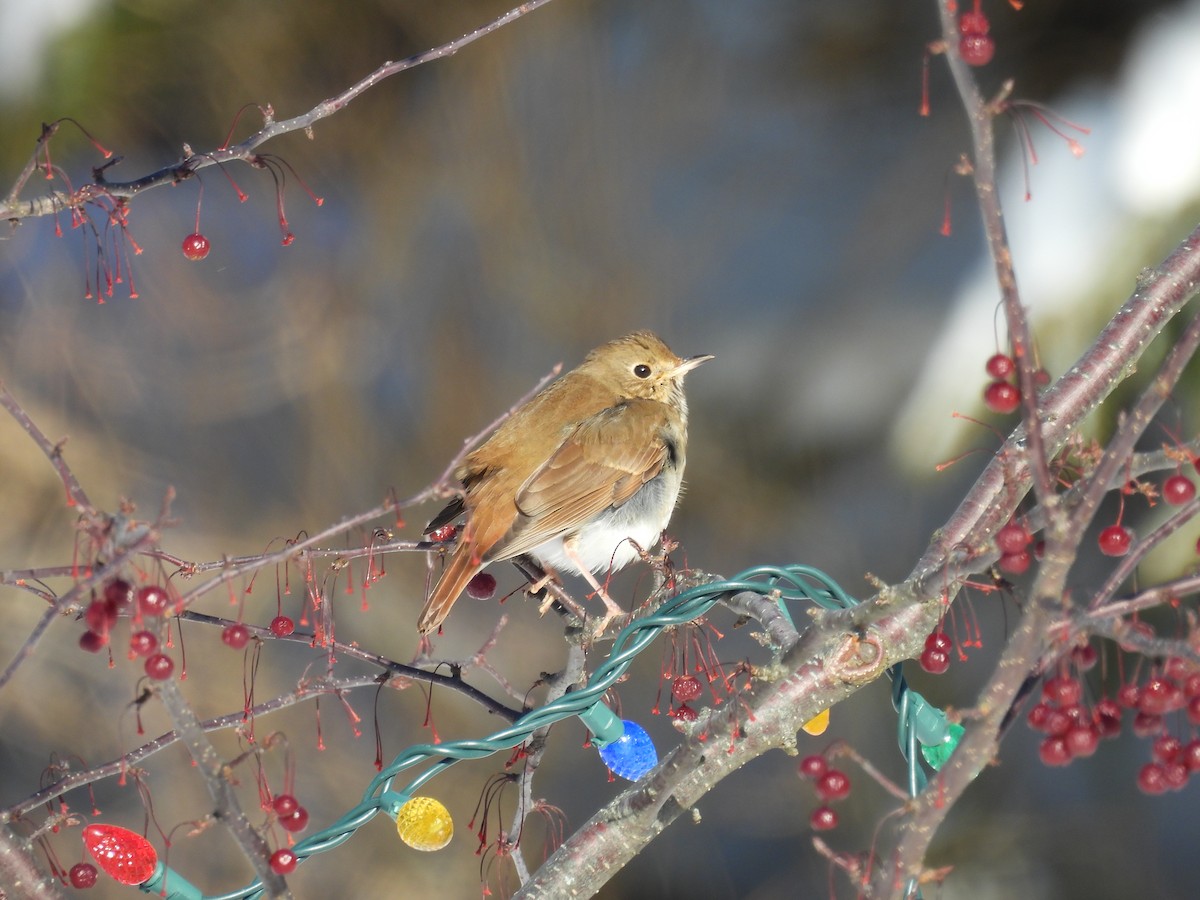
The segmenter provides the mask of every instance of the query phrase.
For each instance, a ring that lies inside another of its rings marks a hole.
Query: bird
[[[681,359],[653,332],[638,331],[608,342],[590,352],[579,366],[554,381],[513,412],[484,443],[467,455],[454,474],[462,491],[426,526],[425,535],[464,518],[458,541],[416,624],[422,636],[438,629],[471,579],[490,563],[527,555],[551,572],[569,572],[585,578],[609,609],[601,628],[623,612],[592,574],[620,569],[658,542],[679,498],[686,458],[688,411],[683,385],[686,374],[714,356],[706,354]]]

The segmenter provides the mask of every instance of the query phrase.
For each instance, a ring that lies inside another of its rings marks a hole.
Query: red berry
[[[1015,370],[1015,364],[1012,358],[1005,354],[1001,353],[996,353],[987,360],[985,368],[988,374],[995,380],[1003,380],[1009,377]]]
[[[919,660],[921,667],[927,672],[931,674],[943,674],[948,670],[950,661],[948,652],[934,649],[925,649],[920,655]]]
[[[1190,501],[1195,497],[1196,489],[1192,481],[1181,474],[1176,474],[1166,479],[1162,486],[1162,497],[1168,503],[1174,505],[1181,505]]]
[[[1133,731],[1136,736],[1144,738],[1153,736],[1161,733],[1163,729],[1163,720],[1162,716],[1143,712],[1139,712],[1135,715],[1132,727]]]
[[[1178,682],[1186,680],[1192,669],[1192,664],[1187,660],[1178,656],[1172,656],[1167,658],[1163,668],[1163,674],[1167,677]]]
[[[130,641],[130,652],[135,656],[148,656],[157,648],[158,642],[156,635],[152,632],[143,630],[131,634]]]
[[[1139,706],[1140,693],[1140,689],[1138,685],[1134,683],[1130,683],[1121,686],[1118,690],[1116,700],[1119,705],[1126,708],[1135,708]]]
[[[1043,726],[1043,730],[1052,737],[1064,737],[1074,723],[1070,714],[1063,709],[1051,707]]]
[[[1175,682],[1167,678],[1155,676],[1147,680],[1141,689],[1138,706],[1139,711],[1152,715],[1161,715],[1182,707],[1184,700],[1183,693]]]
[[[824,756],[815,754],[804,757],[798,765],[798,771],[802,778],[815,779],[820,777],[828,770],[827,762]]]
[[[972,66],[983,66],[990,62],[994,55],[995,42],[988,34],[973,33],[960,36],[959,50],[963,60]]]
[[[1050,736],[1043,740],[1039,746],[1039,756],[1044,765],[1054,767],[1067,765],[1071,760],[1071,752],[1064,737]]]
[[[70,868],[68,875],[71,884],[74,888],[81,889],[87,889],[93,887],[96,883],[98,875],[97,870],[94,866],[88,863],[82,862],[74,865]]]
[[[1028,546],[1032,540],[1032,536],[1026,527],[1017,521],[1010,521],[998,530],[996,534],[996,543],[1002,554],[1018,554],[1026,551]]]
[[[96,653],[108,644],[108,635],[89,630],[84,632],[79,641],[79,646],[87,652]]]
[[[1078,703],[1060,708],[1068,717],[1073,725],[1088,724],[1092,721],[1090,715],[1084,707]]]
[[[1017,387],[1005,381],[994,381],[987,386],[984,393],[984,401],[986,406],[994,412],[1004,414],[1012,413],[1019,407],[1021,399],[1021,392]]]
[[[299,807],[297,799],[292,794],[279,794],[272,800],[272,808],[279,817],[283,818],[293,815]]]
[[[678,701],[683,702],[694,701],[702,695],[703,687],[699,679],[691,675],[684,675],[675,679],[672,684],[672,696]]]
[[[159,616],[165,612],[170,602],[169,594],[162,588],[155,585],[148,585],[140,589],[137,595],[138,607],[143,616]]]
[[[1068,749],[1072,757],[1087,757],[1094,754],[1098,746],[1100,738],[1100,731],[1093,725],[1076,725],[1069,729],[1064,738]]]
[[[206,237],[199,233],[193,233],[186,236],[182,243],[182,251],[184,256],[188,259],[194,261],[198,261],[206,258],[210,251],[210,242]]]
[[[273,634],[280,637],[284,637],[292,634],[295,629],[295,623],[289,616],[279,615],[272,619],[269,627]]]
[[[88,626],[91,630],[102,634],[107,632],[117,620],[118,612],[115,604],[111,604],[102,598],[91,601],[85,611],[84,618]]]
[[[1003,554],[998,561],[997,565],[999,569],[1007,574],[1016,575],[1024,574],[1030,567],[1032,563],[1032,555],[1027,551],[1023,551],[1015,554]]]
[[[1116,702],[1108,698],[1104,698],[1097,703],[1093,711],[1093,721],[1102,737],[1107,738],[1115,737],[1121,733],[1121,709]]]
[[[987,34],[990,29],[990,23],[985,15],[979,10],[965,12],[960,16],[958,26],[960,34],[965,35],[975,34],[980,35]]]
[[[1200,696],[1193,696],[1188,700],[1187,707],[1187,716],[1190,723],[1194,725],[1200,725]]]
[[[1179,739],[1164,733],[1154,740],[1151,749],[1152,757],[1157,761],[1165,764],[1177,762],[1184,746]]]
[[[1200,739],[1195,739],[1184,746],[1180,754],[1180,761],[1184,763],[1188,770],[1193,772],[1200,769]]]
[[[673,716],[679,720],[689,722],[696,721],[698,715],[695,709],[684,703],[673,711]]]
[[[1200,673],[1192,673],[1184,679],[1183,689],[1185,696],[1189,698],[1200,696]]]
[[[250,638],[249,630],[243,625],[239,623],[235,623],[224,628],[221,637],[222,641],[228,646],[234,649],[241,649],[246,646]]]
[[[925,641],[925,649],[937,650],[948,652],[952,647],[952,641],[943,631],[938,630],[928,635]]]
[[[123,579],[118,578],[110,581],[105,585],[104,592],[105,601],[114,609],[119,612],[129,606],[133,599],[133,587]]]
[[[484,601],[491,599],[495,593],[497,585],[495,577],[485,572],[480,572],[469,581],[465,589],[467,594],[474,599]]]
[[[826,802],[841,799],[847,796],[850,791],[850,781],[847,775],[840,770],[829,769],[816,780],[816,790],[821,799]]]
[[[1051,713],[1054,712],[1053,707],[1044,702],[1040,702],[1032,707],[1027,717],[1027,721],[1030,727],[1039,731],[1048,731],[1048,725]]]
[[[164,680],[170,677],[173,672],[174,666],[173,660],[168,655],[161,653],[155,653],[146,659],[144,667],[147,676],[155,680]]]
[[[1181,762],[1172,762],[1163,766],[1166,783],[1169,789],[1177,791],[1185,787],[1188,779],[1189,773],[1187,766]]]
[[[814,831],[827,831],[836,828],[838,824],[838,817],[836,811],[826,805],[815,809],[810,818],[810,824]]]
[[[289,849],[281,848],[273,853],[270,858],[269,863],[273,871],[280,875],[284,875],[293,871],[296,867],[298,860],[294,852]]]
[[[1168,788],[1166,773],[1163,767],[1157,763],[1148,763],[1142,767],[1137,777],[1137,784],[1139,789],[1146,794],[1155,795],[1164,793]]]
[[[1082,687],[1078,680],[1065,675],[1059,675],[1046,680],[1043,686],[1043,699],[1049,702],[1056,703],[1061,706],[1071,706],[1078,703],[1082,694]]]
[[[288,816],[280,816],[279,823],[281,827],[290,832],[298,832],[304,830],[308,823],[309,815],[306,809],[301,806],[297,806],[294,812]]]
[[[1089,643],[1078,645],[1072,649],[1072,660],[1076,666],[1081,671],[1087,671],[1094,667],[1098,659],[1098,653],[1094,646]]]
[[[457,533],[457,526],[449,524],[434,529],[428,532],[429,539],[434,542],[447,542],[454,539]]]
[[[1116,557],[1123,556],[1129,551],[1132,539],[1132,535],[1129,530],[1118,524],[1114,524],[1101,531],[1098,537],[1098,544],[1101,552],[1107,555]]]

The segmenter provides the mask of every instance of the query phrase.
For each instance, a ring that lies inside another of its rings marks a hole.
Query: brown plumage
[[[437,629],[468,582],[488,563],[527,554],[545,566],[582,575],[599,589],[591,573],[620,568],[657,541],[678,499],[686,456],[687,406],[683,391],[684,375],[711,356],[679,358],[656,335],[642,330],[592,350],[579,367],[562,376],[513,413],[488,440],[469,455],[457,471],[464,495],[450,503],[428,526],[426,533],[466,515],[459,541],[417,621],[422,634]],[[611,612],[620,610],[599,590]]]

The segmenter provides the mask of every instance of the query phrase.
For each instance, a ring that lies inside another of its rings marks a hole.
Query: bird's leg
[[[543,566],[543,574],[541,578],[530,584],[528,590],[531,595],[536,595],[545,591],[545,596],[539,605],[539,615],[543,617],[556,601],[554,594],[546,589],[550,583],[558,581],[556,573],[547,566]]]
[[[608,611],[600,622],[596,635],[603,634],[611,621],[630,615],[622,607],[611,598],[605,587],[600,584],[591,571],[578,555],[575,537],[563,539],[563,552],[572,562],[593,589],[595,593],[604,603]]]
[[[562,610],[576,617],[582,622],[585,618],[585,611],[570,599],[561,586],[561,581],[553,570],[527,556],[521,556],[514,561],[522,575],[528,579],[530,583],[526,590],[531,597],[544,591],[545,595],[541,600],[539,606],[539,615],[544,615],[555,603],[559,604]]]
[[[539,606],[539,615],[544,616],[549,609],[553,606],[557,599],[551,591],[545,590],[549,584],[557,581],[556,574],[548,570],[541,579],[530,585],[529,590],[531,594],[535,595],[544,591],[545,595]]]

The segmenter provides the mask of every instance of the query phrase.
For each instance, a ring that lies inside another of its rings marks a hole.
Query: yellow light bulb
[[[444,848],[450,841],[453,835],[453,823],[451,815],[445,806],[436,799],[429,797],[413,797],[401,807],[396,817],[398,834],[403,842],[414,849],[422,851],[435,851]]]
[[[819,713],[811,719],[802,725],[803,730],[810,735],[821,735],[827,728],[830,721],[830,711],[827,709]]]

